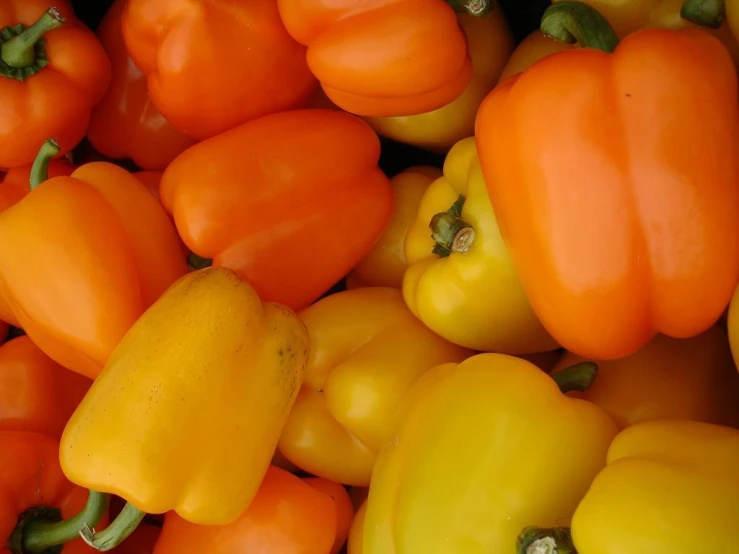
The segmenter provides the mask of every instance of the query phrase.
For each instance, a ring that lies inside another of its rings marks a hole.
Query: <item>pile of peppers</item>
[[[332,0],[106,0],[102,20],[93,22],[82,3],[69,0],[1,0],[0,5],[0,554],[624,554],[736,554],[739,504],[739,0]]]

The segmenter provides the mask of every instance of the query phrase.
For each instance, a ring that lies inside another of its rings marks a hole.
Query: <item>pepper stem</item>
[[[30,27],[26,29],[6,42],[4,42],[0,48],[0,59],[8,66],[15,68],[22,68],[30,66],[36,61],[36,53],[35,48],[37,43],[43,36],[47,32],[63,25],[66,21],[59,12],[57,8],[51,7]]]
[[[109,551],[117,546],[133,533],[147,514],[129,503],[126,503],[121,512],[111,524],[103,530],[98,532],[86,525],[79,530],[79,534],[87,545],[101,552]]]
[[[593,383],[597,377],[598,371],[598,365],[592,362],[581,362],[568,367],[553,374],[552,377],[560,389],[563,394],[573,391],[585,392]]]
[[[12,551],[27,554],[38,554],[53,551],[55,547],[76,539],[81,529],[85,527],[97,525],[104,515],[108,507],[109,495],[94,491],[89,491],[89,496],[85,508],[69,520],[49,522],[44,510],[32,512],[31,517],[27,519],[21,518],[21,522],[14,530],[9,542]]]
[[[525,527],[519,535],[516,542],[516,554],[578,554],[572,540],[570,528],[561,528],[545,529],[533,527]]]
[[[445,258],[452,253],[466,253],[473,243],[476,235],[474,228],[461,218],[461,212],[465,202],[465,197],[461,194],[447,212],[438,213],[433,216],[430,222],[431,235],[436,244],[431,252]]]
[[[196,270],[203,269],[212,266],[212,259],[204,258],[192,252],[188,255],[187,261],[190,266]]]
[[[476,17],[481,17],[491,12],[499,6],[497,0],[446,0],[447,3],[453,8],[455,12],[464,13]]]
[[[59,154],[60,150],[60,145],[52,138],[48,138],[41,147],[33,163],[30,173],[30,189],[33,190],[48,179],[48,171],[50,162],[53,157]]]
[[[609,22],[596,10],[590,6],[581,2],[571,1],[565,1],[552,4],[546,10],[541,20],[540,29],[544,35],[569,44],[579,43],[582,47],[599,49],[609,53],[615,50],[619,41],[618,37]]]
[[[726,17],[725,6],[725,0],[685,0],[682,6],[680,14],[683,19],[705,27],[716,29],[720,27]]]

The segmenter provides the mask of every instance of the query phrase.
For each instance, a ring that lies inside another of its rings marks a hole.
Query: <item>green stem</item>
[[[30,189],[33,190],[48,179],[48,170],[51,159],[60,153],[60,145],[51,137],[42,145],[33,163],[30,173]]]
[[[51,7],[31,26],[9,40],[3,43],[0,49],[0,60],[12,68],[23,68],[33,65],[36,60],[36,45],[46,32],[64,25],[65,20],[55,7]]]
[[[12,534],[9,543],[12,552],[20,554],[38,554],[56,552],[60,550],[59,546],[76,539],[82,529],[96,526],[103,517],[108,507],[109,495],[89,490],[89,496],[85,507],[71,519],[60,521],[58,515],[47,509],[35,509],[28,512],[28,517],[22,516]]]
[[[516,546],[516,554],[578,554],[572,540],[571,533],[569,528],[561,528],[545,529],[533,527],[526,527],[520,534],[517,539]]]
[[[552,377],[562,392],[564,394],[571,391],[585,392],[590,387],[597,377],[598,371],[598,365],[592,362],[581,362],[568,367],[553,374]]]
[[[726,16],[725,5],[725,0],[685,0],[681,9],[681,17],[698,25],[715,29],[719,28],[723,22]]]
[[[187,261],[190,266],[197,270],[212,266],[212,259],[204,258],[192,252],[188,256]]]
[[[460,195],[453,205],[445,212],[438,213],[433,216],[430,222],[431,235],[436,244],[431,252],[445,258],[452,253],[466,253],[473,243],[476,235],[474,228],[460,217],[465,201],[465,197]]]
[[[116,547],[132,534],[147,514],[140,510],[128,502],[113,522],[103,530],[97,532],[93,530],[88,526],[83,527],[79,532],[84,542],[94,549],[103,552],[108,551]]]
[[[466,13],[472,16],[479,17],[483,16],[491,12],[499,6],[497,0],[445,0],[456,12]]]
[[[544,35],[569,44],[579,43],[582,47],[599,49],[609,53],[614,51],[618,44],[619,40],[615,32],[607,20],[595,9],[581,2],[570,1],[556,2],[549,6],[542,17],[540,28]]]

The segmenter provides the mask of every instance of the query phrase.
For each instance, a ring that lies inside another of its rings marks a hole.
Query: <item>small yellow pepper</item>
[[[304,367],[308,357],[309,337],[304,325],[289,309],[277,304],[261,303],[254,289],[226,268],[210,268],[192,272],[178,280],[146,311],[123,338],[65,428],[60,445],[60,465],[70,481],[96,491],[114,493],[128,501],[132,511],[160,514],[172,510],[188,521],[199,524],[226,524],[238,518],[251,502],[269,466],[281,430],[302,383]]]
[[[355,513],[350,530],[347,543],[347,554],[362,554],[363,550],[363,545],[364,535],[363,531],[364,527],[366,510],[366,502],[364,502]]]
[[[457,143],[447,155],[444,165],[444,175],[429,186],[420,203],[415,221],[407,232],[404,250],[408,265],[403,282],[403,294],[410,310],[431,329],[447,340],[476,350],[514,354],[527,354],[557,349],[557,345],[544,329],[531,308],[500,233],[478,162],[474,138],[470,137]]]
[[[503,12],[499,7],[490,13],[479,18],[463,13],[457,15],[460,24],[465,32],[472,61],[473,73],[470,83],[461,95],[450,103],[436,110],[418,115],[384,118],[367,118],[368,123],[380,134],[400,142],[407,143],[439,153],[444,153],[456,142],[473,134],[475,117],[479,106],[485,97],[497,83],[498,77],[514,47],[513,37]]]
[[[394,200],[392,217],[389,226],[373,248],[348,276],[346,281],[348,289],[371,286],[401,288],[404,273],[407,266],[404,251],[404,243],[408,229],[416,217],[417,209],[423,195],[430,183],[442,175],[441,170],[427,166],[417,166],[409,168],[390,179]]]
[[[368,486],[377,453],[392,433],[397,408],[416,379],[427,370],[440,363],[462,360],[473,353],[437,336],[413,316],[406,307],[399,289],[372,287],[345,291],[322,299],[299,314],[308,329],[311,340],[311,349],[303,386],[288,419],[279,442],[279,449],[292,463],[309,473],[348,485]]]
[[[726,322],[731,350],[734,361],[736,367],[739,368],[739,286],[735,292],[730,303],[727,316]]]

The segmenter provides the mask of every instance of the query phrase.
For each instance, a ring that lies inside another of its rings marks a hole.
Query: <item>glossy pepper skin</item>
[[[392,193],[388,180],[377,166],[380,150],[379,140],[368,125],[354,116],[334,110],[298,110],[263,117],[196,145],[179,156],[165,171],[160,187],[161,201],[173,215],[180,235],[188,247],[199,256],[212,259],[214,265],[231,268],[255,288],[263,300],[280,302],[296,310],[306,307],[342,278],[366,255],[388,226],[392,211]]]
[[[427,112],[444,106],[461,94],[471,79],[472,67],[464,34],[451,7],[442,0],[369,0],[359,4],[352,0],[344,0],[328,3],[323,0],[278,0],[280,14],[287,30],[296,41],[308,46],[307,62],[329,99],[343,110],[362,116],[403,116]]]
[[[386,442],[374,467],[365,518],[363,554],[451,553],[472,552],[496,554],[513,553],[516,537],[525,525],[549,526],[569,520],[594,476],[605,466],[607,449],[617,430],[606,414],[589,402],[564,396],[551,378],[529,362],[501,354],[480,354],[459,364],[443,364],[426,373],[416,383],[398,415],[398,424],[391,439]]]
[[[717,39],[699,30],[678,31],[649,29],[628,35],[611,54],[594,48],[578,48],[547,57],[517,77],[506,80],[489,95],[478,113],[476,136],[483,172],[503,235],[535,312],[555,339],[567,349],[585,357],[606,360],[631,355],[658,333],[681,339],[697,335],[714,324],[727,306],[739,277],[739,157],[739,125],[736,74],[729,55]],[[549,31],[562,31],[558,16],[582,10],[582,4],[555,3],[550,9]]]
[[[37,348],[28,336],[21,336],[6,343],[0,347],[0,431],[8,430],[29,431],[48,435],[56,439],[60,438],[67,421],[90,387],[92,381],[58,365]]]
[[[402,289],[403,276],[407,267],[404,249],[405,239],[409,228],[415,219],[418,206],[428,186],[443,173],[440,170],[429,166],[416,166],[404,170],[389,180],[393,195],[393,210],[390,223],[384,233],[367,254],[355,267],[347,278],[347,288],[357,288],[361,286],[380,286]]]
[[[60,145],[62,154],[68,152],[82,139],[86,131],[92,107],[102,98],[110,81],[110,64],[104,50],[91,31],[75,18],[68,0],[6,0],[0,15],[0,39],[4,53],[0,52],[0,125],[0,168],[10,168],[32,163],[41,144],[52,135]],[[6,46],[21,30],[17,25],[30,26],[43,17],[49,29],[27,53],[31,56],[22,62],[12,61],[18,65],[29,64],[22,68],[10,67],[11,58]],[[52,7],[57,8],[53,15],[43,15]]]
[[[95,378],[119,341],[145,309],[154,302],[167,287],[188,270],[174,226],[160,204],[134,176],[117,166],[104,162],[93,162],[80,167],[69,177],[55,177],[42,183],[16,204],[0,214],[0,237],[13,237],[15,240],[0,240],[0,279],[5,287],[0,292],[13,318],[44,353],[61,365],[90,378]]]
[[[598,378],[585,392],[573,391],[567,395],[585,399],[599,406],[608,413],[620,429],[644,421],[656,419],[683,419],[739,427],[739,376],[734,365],[725,331],[716,326],[693,338],[680,340],[658,335],[632,356],[612,361],[595,361],[599,368]],[[586,360],[567,352],[556,365],[554,372]]]
[[[66,426],[60,445],[60,461],[69,480],[97,491],[115,493],[143,512],[158,514],[173,510],[186,520],[199,525],[223,525],[235,521],[251,502],[268,467],[281,429],[300,387],[309,346],[306,328],[292,312],[278,304],[262,304],[253,289],[227,268],[208,268],[188,274],[177,281],[143,314],[114,350],[104,369]]]
[[[444,175],[428,186],[420,202],[416,216],[406,235],[405,254],[408,266],[403,279],[403,295],[410,310],[430,328],[446,339],[469,348],[513,354],[527,354],[557,349],[557,344],[544,329],[531,308],[500,233],[478,162],[474,138],[470,137],[456,144],[449,153],[444,163]],[[463,237],[464,244],[453,245],[456,237]],[[446,214],[454,205],[455,215]]]
[[[124,0],[116,0],[105,15],[97,30],[97,34],[111,62],[112,79],[105,95],[93,110],[87,134],[88,140],[97,151],[112,159],[130,159],[139,167],[146,170],[162,170],[179,154],[193,144],[193,140],[176,130],[154,106],[148,92],[146,76],[136,66],[129,56],[123,39],[121,19],[124,8]]]
[[[336,513],[336,537],[333,546],[331,550],[331,554],[338,554],[341,550],[346,542],[354,515],[354,507],[349,493],[345,487],[338,483],[318,477],[309,477],[302,480],[312,487],[330,497],[334,502]]]
[[[535,62],[549,55],[568,50],[576,46],[552,38],[544,35],[541,31],[537,29],[531,33],[518,44],[508,60],[500,75],[498,82],[502,82],[509,77],[522,72],[530,67]]]
[[[452,344],[435,335],[411,314],[404,304],[400,291],[391,288],[371,287],[342,292],[322,299],[299,314],[308,329],[311,339],[311,350],[303,386],[282,433],[279,444],[280,451],[292,462],[305,471],[340,483],[368,487],[375,460],[380,449],[392,434],[397,409],[418,377],[435,365],[447,362],[458,362],[471,355],[470,351]]]
[[[127,0],[123,16],[123,35],[128,52],[136,65],[147,77],[149,94],[154,105],[169,122],[186,135],[196,139],[206,139],[261,116],[300,107],[307,101],[317,85],[306,63],[304,47],[293,40],[282,25],[275,0],[220,0],[204,3],[194,3],[187,0]]]
[[[459,96],[440,108],[425,113],[388,118],[369,118],[368,121],[378,133],[397,141],[406,143],[436,152],[445,153],[457,142],[473,134],[475,117],[479,105],[496,84],[499,76],[514,47],[513,37],[502,9],[496,8],[490,13],[480,17],[458,12],[457,17],[466,37],[472,65],[472,74],[470,82]]]

